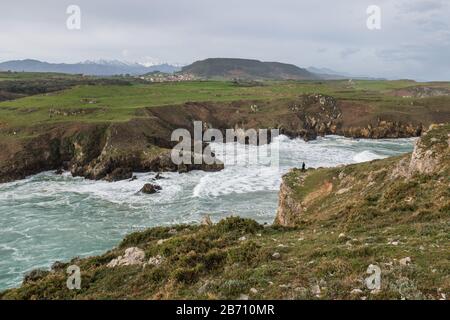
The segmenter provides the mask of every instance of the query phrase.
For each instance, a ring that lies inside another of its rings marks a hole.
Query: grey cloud
[[[350,56],[359,52],[361,50],[357,48],[347,48],[345,49],[340,52],[341,58],[346,59]]]
[[[324,0],[315,1],[281,0],[212,1],[208,0],[130,0],[126,1],[50,0],[34,1],[16,0],[12,2],[1,1],[0,41],[7,52],[0,50],[0,60],[23,58],[34,58],[57,62],[75,62],[88,59],[125,59],[133,61],[165,61],[173,63],[189,63],[195,60],[210,57],[238,57],[294,63],[300,66],[316,66],[381,77],[415,77],[418,69],[422,73],[421,78],[432,79],[450,79],[450,72],[441,66],[447,63],[445,56],[450,56],[448,25],[449,12],[447,1],[398,0],[377,0],[382,10],[382,30],[371,31],[366,28],[366,8],[374,2],[370,0],[348,0],[344,1]],[[75,2],[80,5],[82,12],[82,30],[70,32],[65,27],[66,7]]]
[[[427,13],[431,11],[434,11],[443,9],[446,5],[446,0],[422,0],[418,1],[408,1],[403,3],[399,6],[402,11],[409,13],[414,12],[423,13]]]

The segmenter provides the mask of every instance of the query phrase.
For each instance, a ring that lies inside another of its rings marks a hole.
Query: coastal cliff
[[[429,125],[434,118],[450,119],[450,114],[445,111],[427,111],[426,117],[420,114],[403,119],[402,112],[393,110],[385,113],[371,111],[364,107],[336,99],[331,96],[320,94],[304,94],[295,99],[287,99],[260,101],[235,101],[227,103],[207,102],[191,102],[180,105],[146,108],[138,110],[135,118],[128,121],[107,123],[103,122],[85,123],[66,121],[49,125],[31,125],[17,129],[8,128],[0,130],[3,137],[0,143],[2,150],[0,157],[0,182],[8,182],[47,170],[68,170],[75,176],[112,181],[131,178],[132,172],[155,171],[177,171],[184,172],[197,169],[209,171],[221,170],[223,166],[219,163],[213,166],[201,165],[175,166],[169,159],[170,150],[176,143],[170,140],[173,129],[184,128],[193,133],[193,121],[203,121],[205,128],[214,128],[224,131],[229,128],[249,129],[256,128],[279,129],[281,133],[293,138],[308,140],[329,134],[334,134],[357,138],[398,138],[419,136],[425,125]]]
[[[293,169],[283,177],[283,181],[280,188],[279,205],[275,223],[284,226],[291,226],[311,223],[311,219],[318,220],[325,220],[335,217],[350,219],[354,214],[362,212],[366,215],[379,216],[389,214],[403,212],[416,216],[432,215],[438,213],[449,213],[450,161],[450,125],[434,125],[416,141],[414,151],[410,154],[395,158],[391,158],[336,168],[321,168],[304,171]]]
[[[57,262],[48,270],[35,270],[26,275],[22,287],[1,292],[0,299],[256,299],[424,299],[447,300],[450,293],[448,251],[450,212],[450,125],[434,125],[417,142],[413,153],[397,157],[335,168],[321,168],[304,171],[295,168],[284,177],[280,192],[280,203],[275,225],[261,225],[252,220],[231,217],[216,223],[207,218],[201,224],[158,227],[130,234],[115,248],[99,256],[73,259],[68,262]],[[81,269],[81,289],[71,291],[66,287],[67,275],[66,270],[72,264]],[[375,289],[366,285],[367,272],[369,265],[377,265],[381,271],[381,286]]]

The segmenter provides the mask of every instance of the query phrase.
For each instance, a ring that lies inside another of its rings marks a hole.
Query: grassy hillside
[[[118,247],[100,256],[84,259],[75,259],[68,263],[60,264],[50,272],[43,272],[40,278],[28,282],[20,288],[0,293],[1,299],[236,299],[241,298],[266,299],[442,299],[442,294],[449,294],[448,263],[444,231],[437,221],[416,224],[404,223],[387,228],[380,224],[379,220],[371,221],[371,227],[365,230],[314,224],[307,227],[288,228],[278,227],[264,227],[251,220],[228,218],[213,226],[175,226],[171,228],[155,228],[127,236]],[[160,265],[136,265],[108,268],[107,264],[130,247],[137,247],[143,250],[147,258],[157,257],[162,260]],[[367,267],[371,264],[379,265],[382,271],[382,291],[372,293],[364,284]],[[81,290],[68,290],[66,286],[67,275],[64,270],[71,264],[77,264],[81,269],[82,281]],[[411,258],[411,264],[402,265],[399,261],[407,257]],[[354,289],[362,291],[355,294]]]
[[[81,77],[78,75],[72,75],[57,73],[47,73],[25,72],[16,72],[0,71],[0,81],[9,80],[24,80],[45,79],[43,78],[51,79],[49,78],[58,79],[62,78],[67,79],[76,79]]]
[[[421,138],[412,155],[335,168],[302,171],[294,170],[285,177],[280,196],[280,208],[276,225],[262,226],[251,220],[232,217],[211,226],[187,225],[151,229],[129,235],[114,249],[100,256],[82,259],[76,258],[67,263],[55,264],[52,271],[35,272],[22,287],[0,293],[0,299],[219,299],[225,298],[276,299],[448,299],[450,292],[450,259],[448,247],[450,239],[450,125],[438,126]],[[139,264],[125,266],[107,267],[112,260],[123,255],[127,248],[137,248],[146,255]],[[81,290],[67,290],[65,267],[76,263],[81,269],[82,281]],[[365,286],[366,270],[371,263],[381,268],[381,290],[370,290]]]
[[[79,75],[73,75],[49,73],[2,72],[0,72],[0,102],[15,100],[29,96],[36,95],[46,95],[58,91],[69,89],[79,85],[127,85],[131,84],[130,80],[123,78],[105,78],[87,77]]]
[[[309,93],[319,93],[329,95],[341,100],[360,103],[376,112],[384,111],[395,112],[426,113],[432,110],[448,110],[450,97],[410,98],[388,95],[393,91],[413,85],[408,81],[355,81],[350,87],[347,81],[307,82],[268,82],[261,86],[241,86],[228,82],[213,82],[192,82],[149,84],[133,84],[125,82],[118,85],[106,85],[101,83],[90,85],[77,85],[72,82],[57,88],[66,90],[55,92],[48,92],[10,101],[0,102],[0,129],[6,127],[17,127],[66,121],[96,122],[101,121],[125,121],[137,116],[138,110],[146,107],[179,104],[191,101],[209,101],[214,102],[244,100],[257,100],[264,101],[280,99],[295,98],[302,94]],[[450,88],[449,83],[442,83],[440,87]],[[65,110],[71,116],[64,116]],[[49,87],[51,83],[44,82]]]
[[[192,64],[182,68],[182,72],[192,74],[203,79],[232,79],[236,78],[250,80],[310,80],[319,79],[318,76],[294,65],[275,62],[262,62],[257,60],[241,59],[219,58],[211,58],[201,61],[197,61]]]

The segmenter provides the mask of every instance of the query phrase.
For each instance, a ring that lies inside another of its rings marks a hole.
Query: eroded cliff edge
[[[364,163],[334,168],[311,169],[304,172],[298,169],[293,169],[284,176],[279,195],[279,206],[274,223],[285,226],[294,226],[311,224],[313,220],[331,223],[345,223],[349,221],[365,221],[364,217],[373,217],[374,220],[383,218],[385,223],[394,222],[398,220],[415,218],[428,219],[443,217],[449,218],[450,210],[450,125],[434,125],[417,140],[412,154]]]
[[[419,136],[425,126],[438,121],[450,121],[450,110],[428,108],[425,113],[413,111],[406,116],[403,110],[376,110],[365,104],[345,100],[339,101],[331,96],[320,94],[304,94],[295,99],[288,99],[223,102],[191,102],[179,105],[137,109],[134,119],[123,122],[93,122],[85,123],[71,122],[69,113],[66,121],[43,125],[30,125],[26,127],[1,129],[2,138],[0,142],[0,183],[16,180],[46,170],[55,170],[63,168],[71,171],[74,176],[81,176],[91,179],[119,180],[129,178],[132,172],[141,171],[178,171],[183,172],[195,169],[210,170],[221,170],[221,165],[212,166],[202,165],[178,167],[171,163],[169,153],[175,142],[170,141],[172,131],[182,127],[193,133],[193,121],[203,121],[204,129],[213,128],[224,130],[230,128],[263,128],[267,129],[276,128],[282,133],[292,138],[299,137],[306,140],[315,139],[318,135],[334,134],[358,138],[394,138]]]

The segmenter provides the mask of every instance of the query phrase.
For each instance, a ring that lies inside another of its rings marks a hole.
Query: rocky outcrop
[[[443,125],[438,126],[434,125],[430,127],[431,133],[426,132],[422,138],[416,141],[409,165],[408,172],[410,176],[417,173],[426,174],[430,174],[439,172],[449,159],[450,141],[450,134],[445,132]]]
[[[342,112],[339,108],[337,100],[333,97],[321,94],[305,94],[298,97],[300,98],[290,104],[289,108],[299,119],[299,127],[290,129],[283,126],[281,126],[281,133],[293,137],[300,137],[306,140],[310,140],[314,139],[318,136],[323,136],[329,134],[337,134],[341,125]]]
[[[29,127],[27,134],[36,135],[29,138],[15,139],[1,139],[0,146],[2,150],[0,154],[0,182],[6,182],[24,178],[29,175],[44,171],[65,168],[67,171],[73,163],[85,164],[91,159],[95,158],[101,152],[102,144],[102,138],[107,127],[103,125],[75,124],[68,125],[64,124],[46,128],[45,132],[41,134],[35,134],[40,128]]]
[[[279,203],[277,211],[275,220],[275,224],[286,226],[292,226],[296,224],[296,219],[304,210],[304,206],[301,201],[299,201],[294,197],[295,192],[294,188],[287,183],[283,182],[280,187],[279,196]],[[299,187],[303,186],[304,179],[308,173],[300,173],[298,180],[295,185],[295,187]],[[298,169],[293,169],[283,177],[283,181],[294,171],[300,172]]]
[[[141,193],[148,194],[153,194],[158,192],[161,188],[160,186],[148,183],[143,186],[143,187],[140,191]]]
[[[448,212],[448,187],[450,183],[450,125],[434,125],[416,141],[414,150],[411,154],[396,158],[379,160],[368,163],[357,164],[335,168],[322,168],[303,172],[299,169],[293,169],[284,176],[280,189],[279,202],[275,223],[284,226],[294,226],[304,223],[309,223],[311,219],[332,219],[338,216],[362,215],[372,212],[376,215],[386,212],[391,214],[404,211],[411,212],[416,216],[428,211],[432,213]],[[424,189],[434,191],[426,195]],[[420,203],[427,208],[421,207]]]
[[[420,136],[424,128],[422,124],[403,123],[398,121],[390,121],[382,120],[378,119],[377,123],[373,125],[372,124],[368,124],[362,127],[359,126],[343,128],[338,131],[338,134],[342,134],[343,136],[355,138],[368,138],[372,139],[393,138],[400,138],[415,137]]]
[[[116,258],[110,261],[107,265],[108,268],[114,268],[120,266],[141,265],[145,264],[144,263],[145,255],[144,251],[136,247],[131,247],[126,249],[124,254],[123,256],[119,256]]]
[[[86,178],[95,180],[104,179],[108,181],[115,181],[128,179],[132,178],[132,172],[178,172],[182,173],[194,170],[215,171],[219,171],[223,169],[223,165],[218,159],[212,164],[203,163],[199,164],[182,164],[178,165],[173,162],[171,158],[171,151],[166,149],[157,148],[153,148],[149,150],[117,150],[110,152],[106,151],[100,156],[85,165],[80,165],[76,162],[72,164],[71,169],[72,175],[77,176],[82,176]]]
[[[133,175],[133,169],[130,167],[126,167],[124,168],[121,167],[114,169],[112,172],[106,175],[105,180],[111,182],[119,181],[129,179],[131,179]]]
[[[282,133],[292,137],[300,137],[306,140],[311,140],[317,137],[331,134],[340,135],[353,138],[368,138],[372,139],[416,137],[420,135],[423,129],[423,124],[419,121],[409,121],[393,120],[388,116],[374,119],[360,120],[351,118],[359,116],[357,114],[353,115],[347,110],[348,106],[341,103],[333,97],[321,94],[307,94],[302,96],[297,100],[292,102],[289,108],[299,119],[297,127],[284,128],[283,124],[280,128]]]
[[[436,174],[446,168],[450,162],[450,157],[449,153],[450,147],[450,135],[446,129],[449,125],[444,125],[433,125],[425,132],[421,138],[417,140],[410,158],[403,159],[399,161],[392,172],[392,176],[396,178],[409,178],[416,174],[423,174],[425,175]]]
[[[39,281],[41,279],[45,277],[49,274],[50,274],[50,271],[41,269],[35,269],[25,274],[25,275],[23,279],[23,284],[27,284],[27,283]]]
[[[448,88],[442,87],[419,86],[413,86],[415,87],[412,87],[400,89],[393,91],[392,95],[399,96],[406,98],[424,98],[442,96],[448,96],[450,95],[450,91]]]
[[[57,169],[60,173],[62,169],[70,171],[73,176],[79,176],[95,180],[103,179],[109,181],[118,181],[132,178],[132,172],[147,172],[151,171],[160,172],[186,172],[194,170],[217,171],[223,169],[223,164],[217,159],[214,164],[195,164],[177,165],[172,162],[170,154],[171,142],[163,139],[147,138],[152,123],[131,123],[124,124],[98,125],[65,124],[56,127],[41,135],[27,139],[16,140],[9,144],[0,142],[0,146],[4,151],[0,156],[0,183],[16,180],[43,171]]]

